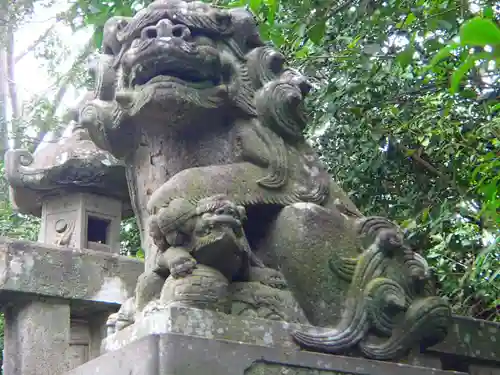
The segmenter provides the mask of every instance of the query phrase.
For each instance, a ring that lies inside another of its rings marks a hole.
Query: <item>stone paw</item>
[[[197,263],[195,259],[193,258],[183,258],[179,260],[172,263],[170,269],[171,275],[175,278],[180,278],[185,277],[192,273],[193,271],[196,267]]]

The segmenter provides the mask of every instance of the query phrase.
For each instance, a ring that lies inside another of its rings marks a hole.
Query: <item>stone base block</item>
[[[300,350],[289,338],[290,331],[296,327],[285,323],[256,319],[241,319],[207,311],[177,307],[172,307],[153,313],[141,321],[109,337],[102,342],[105,354],[71,371],[67,375],[85,375],[90,374],[111,375],[117,374],[138,375],[260,375],[304,375],[308,374],[321,375],[359,374],[382,375],[398,374],[411,375],[448,375],[461,373],[388,362],[383,362],[350,357],[313,353]]]

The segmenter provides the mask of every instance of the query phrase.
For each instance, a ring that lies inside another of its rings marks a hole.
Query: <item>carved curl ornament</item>
[[[426,346],[434,344],[446,337],[446,328],[450,323],[451,315],[448,303],[440,297],[434,296],[428,265],[424,258],[407,247],[403,242],[399,228],[385,218],[379,217],[363,217],[356,220],[356,229],[363,242],[370,244],[363,253],[356,258],[344,258],[332,259],[330,266],[333,272],[350,283],[340,322],[330,330],[319,334],[297,331],[292,335],[300,345],[316,350],[333,353],[337,353],[356,347],[367,357],[377,359],[390,359],[400,357],[415,343],[420,342]],[[371,340],[370,333],[387,338],[386,340]]]

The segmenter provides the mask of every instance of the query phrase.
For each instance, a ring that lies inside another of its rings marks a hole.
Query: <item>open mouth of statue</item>
[[[196,88],[214,87],[221,83],[221,66],[219,58],[216,53],[207,53],[206,48],[199,53],[187,52],[178,47],[166,50],[153,48],[155,53],[148,52],[148,56],[142,56],[132,67],[129,77],[129,86],[133,88],[139,86],[164,83],[185,85]]]
[[[198,87],[200,88],[217,86],[220,82],[220,77],[209,77],[199,74],[199,72],[186,70],[182,71],[174,71],[165,69],[156,71],[157,70],[144,71],[139,68],[139,72],[133,75],[130,85],[132,87],[142,86],[148,84],[167,82],[178,83],[194,87]]]

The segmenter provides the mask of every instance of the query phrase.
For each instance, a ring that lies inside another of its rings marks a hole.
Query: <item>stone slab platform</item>
[[[289,338],[289,332],[295,325],[258,319],[241,319],[237,317],[230,317],[207,311],[177,307],[171,307],[152,314],[143,320],[103,340],[103,349],[108,351],[99,357],[67,373],[67,375],[86,375],[90,374],[109,375],[119,374],[136,375],[280,375],[356,375],[389,375],[393,374],[416,375],[456,375],[461,373],[388,362],[384,362],[348,357],[313,353],[300,350]]]
[[[71,305],[82,309],[89,308],[94,311],[98,305],[107,307],[115,310],[128,298],[134,295],[135,287],[138,277],[144,269],[144,265],[141,261],[123,256],[89,250],[82,250],[53,246],[27,241],[14,240],[0,237],[0,304],[24,298],[31,299],[35,296],[47,298],[62,299],[71,299]]]
[[[389,375],[393,374],[416,375],[449,375],[462,373],[395,363],[315,353],[300,350],[290,339],[290,333],[297,325],[259,319],[244,319],[203,310],[172,306],[153,313],[141,321],[105,339],[101,349],[106,353],[66,374],[69,375],[85,375],[89,374],[112,375],[116,374],[139,375],[260,375],[338,375],[342,374],[351,375]]]
[[[177,306],[170,306],[150,314],[136,323],[110,336],[103,340],[101,348],[102,353],[119,350],[134,342],[151,335],[178,334],[209,339],[226,340],[268,347],[276,346],[288,350],[296,350],[297,346],[289,335],[291,331],[300,327],[301,325],[272,320],[243,318],[211,311]]]
[[[465,373],[447,371],[387,362],[375,361],[357,358],[320,354],[274,347],[261,346],[226,340],[209,339],[192,336],[171,333],[159,335],[149,335],[116,351],[107,353],[67,373],[67,375],[86,375],[90,374],[109,375],[121,374],[134,375],[342,375],[453,375],[465,375]]]
[[[449,330],[448,334],[444,341],[428,349],[429,352],[434,352],[473,358],[477,360],[486,361],[494,361],[496,367],[500,368],[500,324],[488,321],[458,316],[454,316],[452,325]]]

